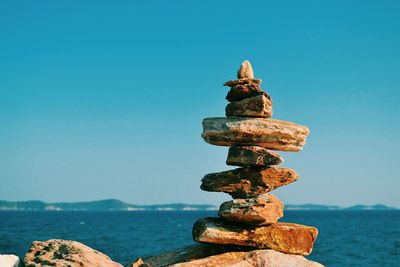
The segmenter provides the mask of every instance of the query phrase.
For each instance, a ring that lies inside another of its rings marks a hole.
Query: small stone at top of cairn
[[[254,79],[254,75],[253,70],[251,64],[248,60],[245,60],[241,65],[237,73],[237,78],[239,79],[246,78],[250,79]]]

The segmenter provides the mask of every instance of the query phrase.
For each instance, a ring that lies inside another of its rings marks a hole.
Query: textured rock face
[[[112,261],[109,257],[104,254],[84,245],[84,244],[75,241],[61,240],[50,240],[45,242],[34,241],[29,250],[25,256],[24,261],[26,267],[45,266],[69,267],[73,266],[90,267],[122,267],[122,265]]]
[[[277,223],[266,226],[254,227],[249,227],[245,228],[234,224],[229,224],[218,218],[206,218],[198,220],[194,225],[193,230],[193,237],[195,241],[208,243],[232,245],[247,246],[262,248],[268,248],[285,253],[303,255],[308,255],[311,253],[313,245],[318,233],[316,228],[296,224],[286,223]]]
[[[247,60],[245,60],[241,65],[237,73],[237,77],[238,79],[245,78],[254,79],[254,76],[252,67],[249,61]]]
[[[20,260],[18,256],[10,254],[0,254],[0,267],[18,267],[20,264]]]
[[[240,78],[242,79],[232,80],[228,81],[223,84],[225,86],[232,87],[239,84],[249,84],[251,83],[259,85],[261,84],[262,80],[258,79]]]
[[[213,267],[217,266],[232,267],[246,266],[249,267],[323,267],[323,265],[317,263],[306,259],[302,256],[296,255],[290,255],[267,249],[261,250],[252,250],[251,248],[214,245],[210,244],[202,244],[186,247],[172,252],[164,253],[159,255],[137,260],[126,266],[129,267],[159,267],[163,266],[186,267]]]
[[[249,83],[251,84],[238,84],[231,87],[230,91],[228,91],[226,98],[229,102],[238,101],[240,101],[244,99],[254,97],[259,95],[263,95],[268,98],[270,99],[270,97],[267,93],[263,92],[262,91],[259,85],[257,84]]]
[[[218,118],[207,118],[203,120],[203,131],[202,136],[206,142],[214,145],[227,146],[258,146],[273,150],[290,151],[300,151],[306,142],[306,138],[309,134],[309,130],[307,127],[284,121],[272,119],[262,118],[228,117],[227,118],[222,117]]]
[[[276,188],[296,181],[299,177],[295,171],[287,168],[269,167],[247,167],[243,168],[240,168],[233,170],[216,173],[207,174],[202,180],[201,189],[206,191],[217,192],[222,192],[229,193],[234,198],[245,198],[254,197],[258,195],[272,191]]]
[[[231,201],[225,202],[222,204],[219,210],[219,216],[227,220],[237,222],[253,225],[266,225],[274,223],[279,219],[283,217],[283,210],[284,206],[282,202],[278,200],[278,198],[273,195],[269,194],[264,194],[253,198],[241,199],[235,199]]]
[[[230,147],[227,158],[226,162],[228,165],[239,166],[258,166],[277,165],[283,163],[283,158],[277,153],[266,149],[261,147],[253,146],[248,146],[244,147]]]
[[[290,255],[271,250],[254,250],[247,252],[230,252],[218,255],[212,256],[202,259],[194,260],[189,262],[172,265],[172,266],[177,267],[213,267],[217,266],[232,267],[322,267],[324,266],[316,262],[310,261],[302,256],[298,255]]]
[[[229,103],[225,108],[226,116],[234,116],[257,117],[261,117],[268,118],[272,116],[272,101],[263,94],[260,94],[250,98],[246,98],[242,100]]]

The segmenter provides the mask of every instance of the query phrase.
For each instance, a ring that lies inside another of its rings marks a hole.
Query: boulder
[[[272,116],[272,103],[271,99],[267,97],[263,94],[258,94],[258,95],[238,101],[231,102],[225,107],[226,116],[234,116],[255,117],[261,117],[268,118]]]
[[[286,254],[272,250],[255,250],[248,252],[230,252],[192,261],[171,265],[174,267],[213,267],[217,266],[232,267],[323,267],[323,264],[308,260],[303,256]]]
[[[122,265],[111,260],[108,256],[81,243],[74,241],[53,239],[44,242],[38,241],[33,242],[24,259],[25,266],[28,267],[50,266],[65,267],[77,266],[84,267],[122,267]]]
[[[269,194],[263,194],[253,198],[241,199],[235,199],[231,201],[224,202],[220,207],[218,215],[223,218],[229,221],[239,222],[241,223],[253,225],[266,225],[276,223],[278,219],[283,218],[283,212],[284,206],[282,202],[278,198],[273,195]]]
[[[223,246],[208,244],[200,244],[198,245],[194,245],[171,252],[163,253],[159,255],[137,260],[126,266],[129,267],[160,267],[164,266],[185,267],[213,267],[217,266],[232,267],[246,266],[247,267],[324,267],[321,264],[308,260],[302,256],[298,255],[290,255],[268,249],[258,250],[252,250],[251,248],[241,247]]]
[[[283,162],[283,158],[277,153],[261,147],[253,146],[247,146],[243,147],[230,147],[227,158],[226,163],[227,165],[240,166],[257,166],[278,165]]]
[[[203,120],[203,131],[202,136],[206,142],[214,145],[227,146],[258,146],[273,150],[290,151],[300,151],[306,142],[306,138],[309,133],[308,127],[295,124],[290,122],[266,118],[229,117],[221,117],[217,118],[207,118]]]
[[[267,248],[289,254],[308,255],[312,252],[313,245],[318,233],[317,228],[291,223],[276,223],[266,226],[261,226],[257,227],[251,226],[246,227],[242,225],[229,223],[219,218],[205,218],[197,221],[193,227],[193,239],[198,242],[226,245],[232,245],[247,246],[259,248]]]
[[[246,167],[217,173],[207,174],[202,180],[201,189],[206,191],[215,192],[224,192],[229,194],[234,198],[245,198],[254,197],[261,194],[269,192],[281,186],[286,185],[295,181],[299,178],[298,174],[293,170],[288,168],[270,167]]]
[[[0,254],[0,267],[16,267],[20,266],[20,260],[18,256],[10,254]]]

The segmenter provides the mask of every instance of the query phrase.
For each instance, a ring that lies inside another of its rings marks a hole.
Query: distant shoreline
[[[179,203],[155,205],[137,205],[131,204],[115,199],[83,202],[66,202],[48,203],[41,201],[6,201],[0,200],[0,211],[216,211],[220,207],[206,204],[189,204]],[[285,210],[297,211],[316,211],[314,210],[325,211],[352,210],[399,210],[396,208],[387,206],[382,204],[372,205],[356,205],[348,207],[343,207],[331,205],[307,204],[303,204],[297,205],[289,204],[285,206]]]

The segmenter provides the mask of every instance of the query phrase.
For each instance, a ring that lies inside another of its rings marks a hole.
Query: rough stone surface
[[[246,224],[255,225],[266,225],[276,223],[278,219],[283,218],[283,212],[284,206],[282,202],[278,198],[273,195],[269,194],[263,194],[253,198],[241,199],[235,199],[231,201],[224,202],[220,207],[218,215],[227,220]]]
[[[248,60],[245,60],[241,65],[237,73],[237,77],[238,79],[245,78],[254,79],[254,75],[253,70],[251,64]]]
[[[238,101],[248,98],[254,97],[259,95],[263,95],[267,98],[271,100],[270,96],[267,93],[263,92],[259,85],[251,83],[249,84],[242,84],[234,85],[228,92],[226,98],[229,102]]]
[[[20,264],[20,260],[18,256],[10,254],[0,254],[0,267],[18,267]]]
[[[76,241],[60,240],[53,239],[44,242],[36,241],[33,242],[24,259],[25,266],[28,267],[51,266],[64,267],[78,266],[83,267],[122,267],[122,265],[111,260],[108,256],[85,245]]]
[[[230,147],[227,158],[226,163],[233,166],[257,166],[278,165],[283,162],[283,158],[277,153],[261,147],[253,146],[247,146],[245,147]]]
[[[160,267],[164,266],[185,267],[213,267],[217,266],[232,267],[246,266],[251,267],[324,267],[321,264],[308,260],[302,256],[298,255],[290,255],[268,249],[258,250],[252,250],[252,248],[225,246],[206,244],[199,244],[163,254],[142,259],[140,258],[126,266],[129,267]]]
[[[249,84],[251,83],[260,85],[262,82],[262,80],[261,79],[257,79],[241,78],[242,79],[232,80],[228,81],[223,84],[225,86],[231,87],[240,84]]]
[[[261,117],[268,118],[272,116],[272,102],[270,98],[267,98],[264,94],[260,94],[250,98],[246,98],[242,100],[229,103],[225,108],[226,116],[235,116],[256,117]]]
[[[227,252],[231,252],[248,251],[252,249],[248,247],[232,246],[224,246],[213,244],[194,244],[196,245],[187,246],[178,250],[164,253],[158,255],[145,258],[140,258],[125,267],[145,267],[149,266],[153,267],[164,266],[170,266],[177,263],[187,262],[193,260],[205,258],[209,256],[216,255]]]
[[[216,145],[225,146],[258,146],[273,150],[290,151],[300,151],[306,142],[306,138],[309,133],[308,127],[295,124],[290,122],[272,119],[262,118],[230,117],[220,117],[218,118],[207,118],[203,120],[203,131],[202,136],[206,142]]]
[[[197,221],[193,227],[193,237],[195,241],[200,242],[219,244],[246,246],[261,248],[268,248],[285,253],[303,255],[308,255],[312,252],[313,245],[318,233],[316,228],[307,226],[289,223],[275,223],[267,226],[253,227],[246,227],[228,223],[219,218],[205,218]]]
[[[292,169],[275,167],[246,167],[217,173],[207,174],[202,180],[201,189],[206,191],[217,192],[224,192],[229,194],[234,198],[245,198],[254,197],[261,194],[269,192],[279,187],[296,181],[299,177],[297,173]]]
[[[232,267],[323,267],[323,265],[313,261],[308,260],[304,257],[299,255],[292,255],[286,254],[272,250],[254,250],[247,252],[228,252],[223,254],[212,256],[202,259],[194,260],[189,262],[171,265],[175,267],[213,267],[217,266]]]

